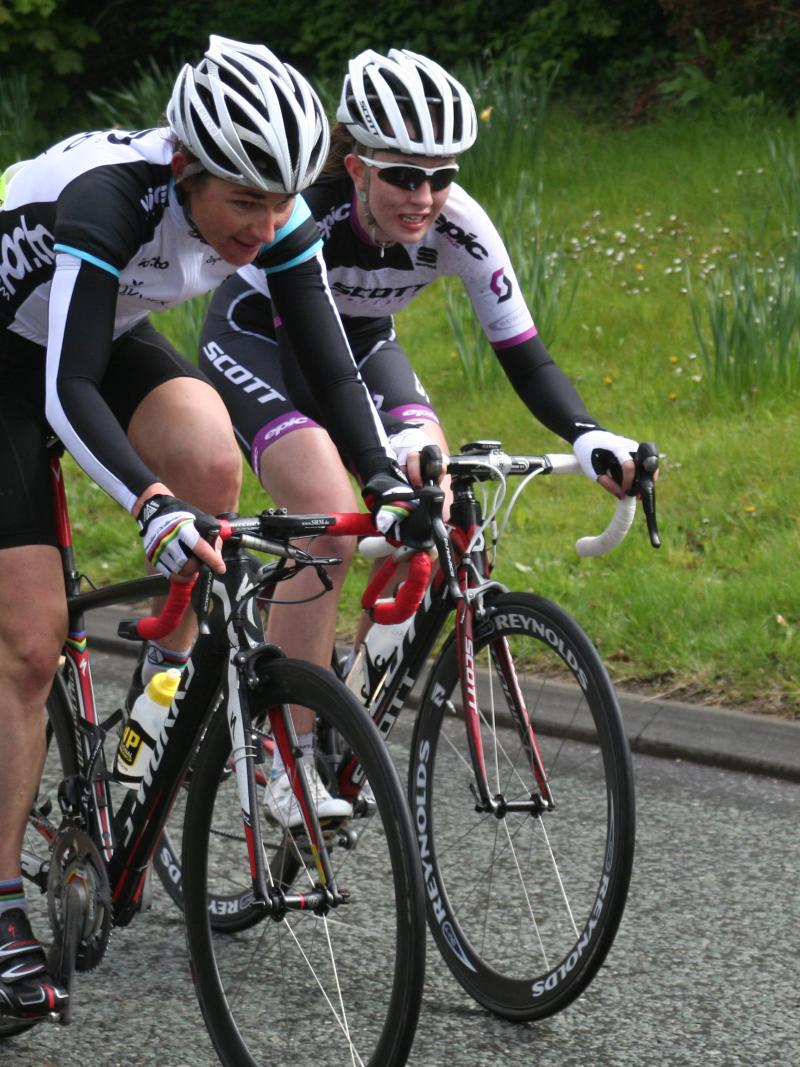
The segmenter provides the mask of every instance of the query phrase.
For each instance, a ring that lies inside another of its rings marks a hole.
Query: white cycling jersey
[[[504,244],[489,216],[475,199],[456,183],[452,185],[443,210],[420,242],[377,247],[359,225],[356,213],[353,183],[347,175],[324,176],[303,193],[320,230],[330,285],[338,311],[348,317],[380,317],[394,314],[408,305],[422,290],[442,276],[461,277],[490,344],[498,350],[520,344],[537,333]],[[266,295],[267,281],[250,265],[239,272],[249,285]]]

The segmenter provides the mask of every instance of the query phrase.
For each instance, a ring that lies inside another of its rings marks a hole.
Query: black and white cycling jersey
[[[581,432],[596,425],[574,388],[550,356],[538,333],[500,235],[482,206],[455,182],[440,213],[419,243],[377,245],[358,222],[354,185],[347,174],[323,175],[303,194],[319,227],[331,291],[362,372],[367,358],[395,336],[393,317],[439,277],[454,276],[462,280],[483,329],[513,387],[537,419],[559,436],[572,442]],[[205,346],[214,341],[213,329],[224,335],[224,348],[237,360],[250,366],[256,352],[247,335],[258,337],[271,331],[267,281],[250,265],[228,280],[214,299],[211,310],[218,322],[204,331]],[[250,431],[259,414],[252,396],[235,397],[234,423]],[[261,345],[262,376],[281,391],[283,380],[276,353]],[[256,314],[262,321],[256,332],[246,320]],[[329,428],[330,406],[326,408],[324,423]]]
[[[514,346],[536,335],[536,329],[501,237],[482,206],[455,182],[451,187],[443,210],[419,243],[377,246],[360,226],[356,215],[353,184],[348,176],[325,176],[303,193],[325,242],[325,257],[331,289],[341,315],[357,317],[387,317],[405,308],[420,292],[443,275],[461,278],[490,344],[498,350]],[[249,284],[266,294],[266,283],[251,266],[239,271]]]
[[[47,418],[56,433],[91,477],[130,511],[144,488],[157,480],[135,454],[98,392],[112,343],[156,310],[168,308],[215,288],[234,271],[202,238],[183,206],[169,167],[174,148],[167,128],[137,132],[111,131],[83,133],[66,139],[24,165],[10,180],[0,215],[0,367],[3,359],[3,335],[14,334],[47,350]],[[259,255],[255,271],[272,297],[313,386],[325,391],[333,381],[343,399],[337,424],[342,444],[365,476],[389,462],[385,436],[355,366],[328,290],[318,231],[304,201],[298,196],[291,217]],[[327,358],[317,359],[321,346]]]

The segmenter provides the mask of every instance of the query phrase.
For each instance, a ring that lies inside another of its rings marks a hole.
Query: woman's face
[[[388,182],[377,167],[371,167],[355,154],[346,156],[345,165],[358,191],[367,192],[367,202],[357,199],[357,209],[360,223],[368,232],[373,233],[366,210],[375,218],[375,239],[381,242],[415,243],[421,241],[443,208],[450,190],[450,184],[438,191],[432,190],[431,180],[422,180],[415,190],[404,189]],[[372,157],[377,163],[389,162],[402,166],[428,168],[455,167],[454,158],[429,157],[377,150]]]
[[[287,222],[292,212],[295,198],[289,194],[267,192],[232,183],[208,174],[189,176],[181,186],[190,215],[202,237],[226,262],[238,267],[252,262],[262,245],[273,242],[276,230]],[[173,172],[178,177],[189,160],[177,152],[173,162]]]

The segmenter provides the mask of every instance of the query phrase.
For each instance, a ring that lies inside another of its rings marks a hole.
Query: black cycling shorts
[[[226,403],[240,446],[258,475],[261,455],[272,444],[294,430],[327,425],[325,414],[319,407],[292,354],[285,330],[274,324],[272,302],[234,274],[215,292],[205,319],[200,344],[199,365]],[[401,345],[396,341],[391,319],[346,318],[342,320],[359,369],[375,405],[387,425],[399,421],[439,421],[426,392]]]
[[[52,504],[52,491],[47,442],[53,436],[45,418],[45,349],[0,326],[0,371],[4,380],[0,392],[0,549],[35,544],[57,545]],[[99,390],[122,427],[126,429],[139,403],[158,385],[177,377],[192,377],[207,381],[204,375],[184,359],[150,323],[145,320],[113,343],[108,368]]]

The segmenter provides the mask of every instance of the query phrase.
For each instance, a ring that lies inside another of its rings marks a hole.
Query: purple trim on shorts
[[[251,467],[258,474],[260,470],[260,458],[269,446],[288,434],[298,429],[315,428],[321,428],[319,423],[297,411],[291,411],[270,421],[258,431],[253,440],[251,447]]]
[[[492,348],[497,351],[511,347],[521,343],[537,335],[538,331],[535,325],[528,330],[512,338],[506,340],[491,342]]]
[[[391,409],[387,413],[393,417],[404,421],[423,420],[432,422],[439,425],[440,421],[433,409],[423,404],[404,404]]]

